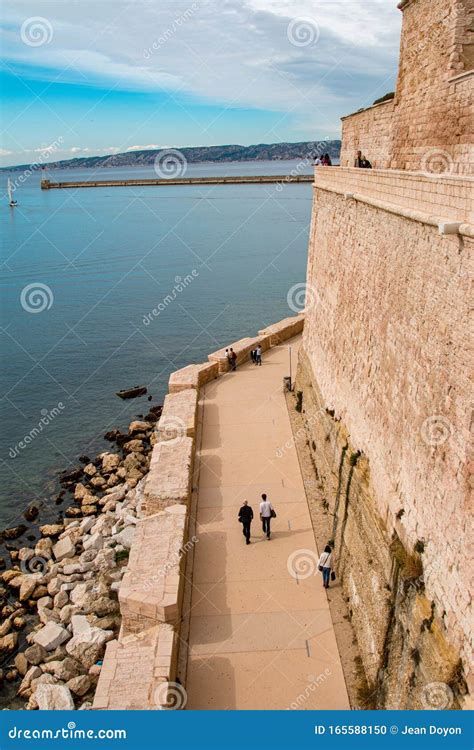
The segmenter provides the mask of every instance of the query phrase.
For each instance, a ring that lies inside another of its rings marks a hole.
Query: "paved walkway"
[[[264,354],[263,367],[256,367],[250,363],[206,386],[201,400],[202,442],[197,454],[199,476],[197,506],[197,521],[192,593],[187,683],[188,709],[347,709],[349,705],[327,599],[317,567],[317,552],[282,386],[283,376],[288,374],[288,345],[281,345]],[[263,536],[258,513],[261,492],[266,492],[277,513],[270,542]],[[237,515],[244,498],[254,509],[251,545],[246,546]],[[294,373],[300,336],[291,341]],[[300,575],[289,574],[300,566]]]

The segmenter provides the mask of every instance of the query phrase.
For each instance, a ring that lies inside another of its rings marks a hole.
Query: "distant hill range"
[[[189,163],[208,162],[270,161],[279,160],[314,159],[327,152],[333,158],[339,158],[341,144],[340,140],[326,141],[303,142],[295,143],[259,144],[249,146],[233,145],[193,147],[178,149]],[[49,169],[58,169],[128,167],[153,165],[157,154],[170,149],[155,149],[153,150],[137,150],[105,156],[82,157],[41,164]],[[31,168],[34,164],[24,164],[5,168],[0,171],[17,171]],[[35,169],[41,168],[36,164]]]

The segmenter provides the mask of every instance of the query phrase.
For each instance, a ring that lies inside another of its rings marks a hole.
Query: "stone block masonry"
[[[191,494],[191,481],[193,466],[194,443],[192,438],[182,436],[176,439],[159,441],[154,447],[149,470],[145,483],[142,508],[144,515],[149,516],[169,506],[179,503],[189,506]]]
[[[430,682],[444,682],[461,703],[464,678],[469,685],[472,678],[472,572],[474,568],[470,543],[470,466],[472,353],[469,322],[469,288],[474,270],[474,244],[467,224],[472,209],[460,184],[449,205],[458,218],[458,231],[452,235],[440,235],[435,213],[444,209],[437,196],[449,187],[449,180],[387,170],[356,170],[316,170],[307,280],[314,301],[307,309],[296,389],[302,392],[303,409],[318,478],[324,489],[329,512],[333,514],[339,577],[348,598],[367,677],[373,686],[380,708],[423,708],[423,688]],[[383,184],[393,187],[393,194],[373,199]],[[356,199],[348,199],[343,187],[349,191],[357,180]],[[416,193],[403,201],[404,184]]]
[[[182,551],[187,540],[187,514],[185,505],[172,505],[159,513],[140,520],[136,527],[136,533],[129,560],[127,571],[123,579],[119,594],[122,618],[122,627],[125,633],[138,633],[160,622],[177,625],[179,619],[183,580],[181,574],[183,558]]]
[[[122,624],[119,639],[108,644],[93,706],[97,710],[136,710],[184,707],[187,693],[175,682],[179,647],[186,552],[200,539],[188,539],[189,511],[194,465],[196,411],[200,388],[225,372],[226,359],[217,354],[209,363],[193,364],[171,374],[161,419],[157,425],[158,442],[154,446],[148,474],[145,480],[140,515],[130,553],[127,570],[119,590]],[[249,350],[259,342],[264,350],[302,331],[304,315],[298,315],[271,326],[257,336],[229,344],[238,354],[242,361],[247,361]]]
[[[195,388],[184,390],[174,393],[169,393],[165,398],[162,413],[157,426],[157,431],[159,440],[169,440],[175,442],[179,441],[181,437],[186,436],[191,438],[195,438],[197,414],[198,392]]]
[[[474,0],[411,0],[398,5],[403,13],[403,20],[398,77],[394,99],[368,108],[343,118],[341,166],[352,166],[358,148],[378,168],[417,170],[430,173],[472,174],[474,167],[474,146],[472,136],[474,121],[473,95],[474,63],[472,52],[474,41],[473,25],[474,11]]]

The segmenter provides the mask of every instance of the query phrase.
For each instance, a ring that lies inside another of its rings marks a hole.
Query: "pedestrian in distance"
[[[324,550],[321,554],[319,559],[318,566],[319,571],[322,573],[323,579],[323,584],[326,589],[329,588],[330,579],[334,580],[335,576],[334,572],[331,576],[331,572],[333,561],[333,555],[331,546],[326,545]]]
[[[252,349],[250,352],[250,358],[251,362],[255,363],[256,359],[256,350]]]
[[[262,349],[260,345],[258,345],[255,351],[255,364],[259,366],[263,365],[262,364]]]
[[[251,527],[251,523],[253,519],[253,509],[248,505],[248,501],[244,500],[243,504],[239,511],[238,518],[239,522],[242,523],[242,528],[243,534],[246,540],[246,545],[250,544]]]
[[[264,535],[265,533],[269,541],[271,534],[271,519],[276,517],[276,513],[273,508],[272,504],[267,500],[267,496],[264,492],[261,497],[262,497],[259,510],[262,523],[262,528]]]
[[[235,371],[237,366],[237,356],[234,351],[231,347],[227,356],[229,361],[230,367],[232,371]]]

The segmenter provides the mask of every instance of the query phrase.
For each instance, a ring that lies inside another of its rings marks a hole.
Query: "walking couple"
[[[262,529],[268,540],[271,538],[271,519],[276,518],[276,514],[271,503],[267,499],[267,495],[263,492],[259,508],[260,518],[262,522]],[[246,499],[239,511],[238,518],[239,522],[242,523],[243,530],[243,534],[246,540],[246,544],[250,544],[251,527],[251,523],[254,517],[253,510]]]

